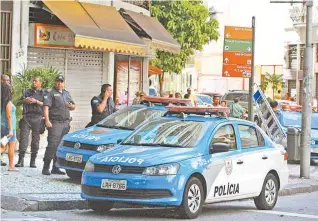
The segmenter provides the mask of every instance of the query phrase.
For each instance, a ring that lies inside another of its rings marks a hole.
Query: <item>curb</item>
[[[1,195],[1,208],[7,210],[22,212],[29,211],[42,211],[65,210],[83,210],[88,209],[88,205],[86,201],[82,199],[53,199],[55,200],[47,199],[40,199],[33,197],[14,196],[12,195]],[[309,193],[313,192],[318,191],[318,184],[311,185],[291,186],[287,187],[289,188],[284,189],[279,192],[279,196],[286,196],[298,194],[303,193]],[[144,205],[130,204],[120,203],[116,203],[114,208],[132,208],[149,207]],[[81,195],[78,193],[72,193],[75,195]]]

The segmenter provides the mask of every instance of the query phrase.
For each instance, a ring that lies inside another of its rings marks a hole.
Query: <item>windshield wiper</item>
[[[160,145],[152,143],[123,143],[123,145],[127,145],[142,146],[160,146]]]
[[[132,129],[127,127],[121,126],[107,126],[103,125],[99,124],[101,125],[97,124],[96,126],[108,128],[118,129],[127,130],[134,130]]]
[[[156,143],[157,145],[165,147],[174,147],[183,148],[183,146],[175,144],[171,144],[161,143]]]
[[[109,128],[109,127],[102,124],[96,124],[97,127]]]

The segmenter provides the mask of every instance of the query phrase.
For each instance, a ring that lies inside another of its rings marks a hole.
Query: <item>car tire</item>
[[[105,213],[112,209],[114,204],[114,202],[108,201],[93,201],[89,200],[88,203],[89,208],[98,213]]]
[[[255,198],[254,199],[255,206],[260,210],[272,210],[274,207],[277,201],[278,197],[278,189],[279,189],[278,185],[278,181],[276,177],[276,176],[271,173],[268,173],[266,177],[263,184],[262,190],[259,196]]]
[[[201,182],[198,178],[194,177],[191,177],[188,181],[185,188],[183,196],[183,200],[181,205],[179,208],[179,214],[180,218],[187,219],[193,219],[197,218],[201,211],[203,206],[204,200],[204,191],[203,186]]]
[[[71,178],[72,180],[76,180],[77,181],[81,179],[82,174],[83,173],[79,171],[67,170],[66,169],[66,173],[70,179]]]

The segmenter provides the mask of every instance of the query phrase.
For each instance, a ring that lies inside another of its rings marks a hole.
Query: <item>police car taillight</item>
[[[287,161],[288,159],[288,155],[287,151],[285,151],[284,156],[284,161]]]

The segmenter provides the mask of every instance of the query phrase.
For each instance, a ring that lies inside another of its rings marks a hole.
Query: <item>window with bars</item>
[[[297,45],[289,45],[288,48],[288,68],[291,69],[296,69],[297,67]]]
[[[301,44],[300,47],[300,65],[299,69],[302,70],[303,70],[304,60],[305,46],[305,44]]]
[[[10,71],[11,69],[11,42],[12,22],[12,13],[8,11],[1,11],[1,39],[0,43],[1,49],[1,58],[0,56],[1,64],[1,73],[5,73]]]

